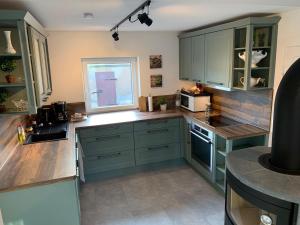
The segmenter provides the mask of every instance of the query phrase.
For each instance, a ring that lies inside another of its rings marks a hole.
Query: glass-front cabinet
[[[28,114],[35,113],[37,108],[42,105],[44,101],[46,101],[52,90],[48,56],[48,50],[45,35],[46,35],[41,25],[27,12],[21,11],[1,10],[0,13],[0,114],[15,113],[24,113]]]
[[[277,27],[277,23],[269,24],[260,23],[256,24],[252,24],[240,27],[234,29],[234,42],[233,61],[232,84],[232,89],[251,90],[256,90],[269,88],[273,88],[273,82],[275,62],[276,45]]]

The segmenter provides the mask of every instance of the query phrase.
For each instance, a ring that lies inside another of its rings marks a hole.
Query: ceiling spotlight
[[[113,39],[116,41],[120,40],[119,39],[119,36],[118,31],[115,31],[112,35]]]
[[[94,17],[93,13],[87,12],[86,11],[83,15],[83,18],[86,19],[94,19]]]
[[[138,19],[142,25],[143,24],[145,23],[147,26],[151,26],[152,22],[153,22],[151,18],[150,19],[147,13],[141,13],[143,14],[138,14]]]

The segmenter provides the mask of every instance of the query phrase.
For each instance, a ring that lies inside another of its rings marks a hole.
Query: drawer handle
[[[109,127],[105,127],[105,126],[97,128],[95,129],[98,131],[102,131],[104,129],[119,129],[120,127],[120,125],[110,125]]]
[[[116,139],[118,139],[122,136],[118,135],[113,135],[113,136],[99,137],[94,139],[97,141],[102,141]]]
[[[168,145],[164,145],[164,146],[153,147],[149,147],[148,150],[149,151],[153,151],[162,149],[169,148],[169,146]]]
[[[168,129],[161,129],[157,130],[149,130],[146,132],[150,134],[161,133],[167,132],[170,130]]]
[[[211,84],[220,85],[224,85],[224,83],[219,82],[207,81],[207,83]]]
[[[122,154],[119,152],[117,153],[115,153],[107,155],[103,155],[97,156],[97,159],[101,159],[114,158],[118,157]]]
[[[169,121],[167,120],[153,120],[155,121],[151,121],[147,122],[148,125],[155,124],[167,123]]]

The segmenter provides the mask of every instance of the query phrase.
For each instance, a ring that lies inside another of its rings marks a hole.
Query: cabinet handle
[[[94,139],[97,141],[103,141],[113,139],[118,139],[122,136],[118,135],[112,135],[114,136],[100,137]]]
[[[157,130],[151,130],[147,131],[147,133],[151,134],[158,133],[162,133],[167,132],[170,130],[168,129],[161,129]]]
[[[215,82],[211,81],[207,81],[207,83],[211,84],[220,85],[224,85],[224,83]]]
[[[156,120],[147,122],[148,125],[154,124],[167,123],[168,121],[169,120],[165,120],[159,119],[161,120]]]
[[[118,157],[122,154],[119,152],[117,153],[115,153],[107,155],[103,155],[97,156],[97,159],[101,159],[114,158]]]
[[[193,81],[197,82],[201,82],[201,80],[193,79]]]
[[[148,150],[149,151],[153,151],[162,149],[166,148],[170,148],[169,147],[168,145],[164,145],[164,146],[153,147],[149,147]]]
[[[187,78],[181,78],[181,80],[190,80]]]

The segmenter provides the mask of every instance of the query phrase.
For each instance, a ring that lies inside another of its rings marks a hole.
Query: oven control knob
[[[272,225],[273,223],[272,218],[270,216],[266,215],[261,215],[260,218],[262,225]]]

